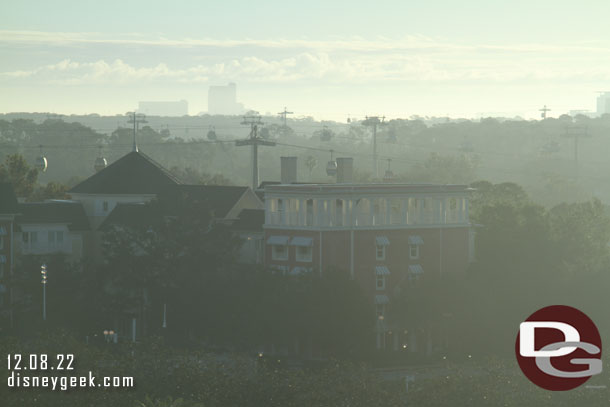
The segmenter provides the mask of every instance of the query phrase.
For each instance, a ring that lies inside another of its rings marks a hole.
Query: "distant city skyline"
[[[98,7],[98,3],[60,0],[51,4],[39,1],[0,3],[0,14],[4,17],[0,27],[0,112],[39,112],[112,115],[134,110],[141,100],[167,101],[188,100],[190,115],[208,111],[208,88],[234,82],[239,88],[239,102],[262,113],[277,112],[287,105],[298,116],[345,121],[347,117],[384,114],[388,117],[447,116],[454,118],[477,118],[483,116],[538,118],[541,106],[550,106],[549,117],[579,110],[596,111],[596,92],[610,90],[610,29],[605,20],[610,4],[598,1],[574,9],[574,4],[548,1],[480,2],[435,1],[414,5],[396,1],[354,2],[347,7],[312,0],[303,8],[272,0],[251,9],[247,2],[229,1],[207,6],[191,1],[178,1],[160,6],[137,1],[126,4],[111,0]]]

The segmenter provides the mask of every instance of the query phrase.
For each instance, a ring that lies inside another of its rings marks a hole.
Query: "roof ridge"
[[[183,185],[182,181],[161,164],[145,153],[139,149],[137,151],[133,151],[130,153],[134,153],[138,154],[147,160],[156,167],[160,170],[166,175],[180,185]]]

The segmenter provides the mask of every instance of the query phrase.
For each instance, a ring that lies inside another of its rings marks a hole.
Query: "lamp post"
[[[384,316],[379,314],[378,319],[378,335],[381,333],[382,336],[380,337],[379,346],[380,349],[385,350],[386,348],[386,331],[385,327]]]
[[[46,321],[46,294],[47,274],[47,268],[46,264],[42,264],[41,267],[41,275],[42,279],[41,281],[43,288],[43,321]]]
[[[103,332],[105,339],[106,343],[108,343],[114,340],[114,336],[115,332],[112,330],[104,330]]]

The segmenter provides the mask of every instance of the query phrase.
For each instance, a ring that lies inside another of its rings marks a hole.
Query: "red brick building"
[[[332,267],[349,271],[351,277],[357,280],[376,307],[377,314],[382,322],[386,306],[391,301],[394,287],[406,280],[418,279],[421,275],[463,272],[467,267],[473,250],[468,213],[468,187],[459,185],[373,184],[349,184],[291,184],[269,185],[265,187],[265,265],[292,275],[304,272],[321,272]],[[385,347],[382,340],[378,336],[378,347]]]

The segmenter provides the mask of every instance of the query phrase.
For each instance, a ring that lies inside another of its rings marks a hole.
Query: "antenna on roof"
[[[135,111],[133,112],[128,112],[125,114],[130,116],[128,123],[133,125],[133,143],[132,152],[138,152],[138,148],[137,144],[136,135],[138,128],[138,124],[141,123],[148,123],[145,119],[145,115],[140,113],[136,113]]]

